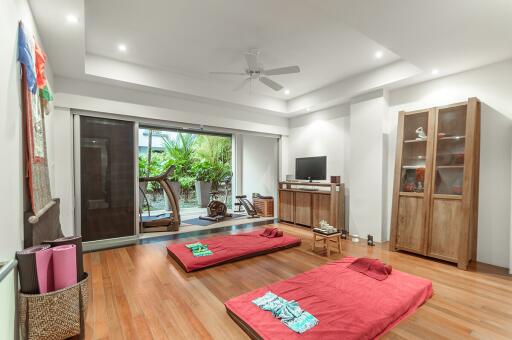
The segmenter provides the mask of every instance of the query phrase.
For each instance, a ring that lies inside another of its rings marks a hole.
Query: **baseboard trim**
[[[130,236],[109,239],[92,241],[83,242],[83,252],[90,252],[94,251],[121,247],[129,245],[136,244],[139,239],[139,235],[134,235]]]

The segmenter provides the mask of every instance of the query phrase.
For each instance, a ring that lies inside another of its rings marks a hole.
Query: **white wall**
[[[17,287],[17,281],[16,270],[12,270],[0,283],[0,339],[16,339],[15,335],[16,333],[15,311],[16,309],[16,294],[15,287]]]
[[[511,156],[512,134],[512,87],[510,81],[512,73],[512,60],[509,60],[466,72],[391,91],[389,95],[390,106],[389,111],[389,132],[390,138],[388,164],[388,213],[391,208],[390,203],[394,166],[397,118],[399,110],[412,110],[448,104],[467,100],[468,97],[477,97],[482,101],[481,114],[481,145],[478,246],[478,261],[510,268],[511,255],[510,250],[511,218],[510,214],[511,206]]]
[[[38,38],[36,27],[28,3],[24,0],[2,0],[0,11],[0,140],[0,158],[3,164],[0,168],[0,215],[2,219],[0,226],[0,261],[4,261],[14,257],[14,252],[22,247],[23,233],[23,160],[24,156],[22,144],[22,103],[20,95],[20,67],[17,61],[17,40],[18,22],[22,19],[27,35],[33,34]],[[47,75],[51,83],[52,77],[51,68],[47,64]]]
[[[22,108],[20,74],[20,67],[17,61],[17,40],[18,22],[22,20],[27,34],[34,34],[41,45],[28,3],[24,0],[2,0],[0,4],[0,143],[0,158],[2,162],[0,169],[0,215],[2,219],[0,226],[0,263],[14,258],[15,252],[23,247],[23,183],[24,179],[23,170],[23,162],[24,154],[22,138]],[[16,299],[15,283],[17,279],[13,270],[0,284],[0,339],[14,339],[16,333],[14,317]],[[47,64],[47,75],[51,83],[52,79],[51,68]]]
[[[346,162],[349,146],[350,108],[347,104],[329,109],[316,112],[312,114],[290,119],[290,132],[287,141],[287,159],[285,163],[287,171],[285,174],[295,175],[295,158],[302,157],[327,156],[327,177],[336,175],[341,176],[342,182],[346,182]]]
[[[250,198],[252,194],[256,192],[265,195],[270,195],[274,197],[274,206],[277,207],[277,193],[278,171],[278,141],[276,138],[245,135],[242,138],[242,180],[243,194]]]
[[[50,180],[52,196],[56,198],[60,198],[60,221],[63,234],[66,236],[74,235],[74,185],[73,162],[73,123],[72,116],[69,109],[56,107],[49,116],[50,124],[48,124],[47,138],[48,158],[48,164],[50,172]]]
[[[140,119],[142,118],[167,122],[176,122],[247,131],[259,133],[282,135],[288,134],[288,118],[269,114],[260,110],[253,110],[229,103],[211,103],[200,99],[192,100],[180,97],[148,92],[135,89],[94,82],[56,77],[56,94],[55,105],[61,107],[100,112]]]
[[[383,154],[384,150],[383,131],[383,118],[387,110],[387,103],[383,95],[379,97],[355,102],[350,106],[350,147],[349,172],[350,193],[349,206],[349,229],[351,234],[356,234],[364,238],[369,234],[374,236],[375,241],[380,242],[387,237],[382,233],[383,199]]]

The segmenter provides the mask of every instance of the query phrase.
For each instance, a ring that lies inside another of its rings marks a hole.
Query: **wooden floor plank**
[[[329,259],[319,248],[311,252],[311,233],[308,229],[282,224],[276,225],[286,232],[303,239],[302,246],[186,274],[173,259],[167,256],[165,246],[170,243],[190,241],[198,238],[180,239],[114,249],[85,254],[84,265],[91,278],[89,306],[86,323],[86,339],[243,339],[248,337],[228,316],[223,305],[226,300],[267,284],[285,279],[345,256],[365,256],[379,258],[396,269],[429,279],[433,282],[434,296],[414,314],[389,331],[383,338],[388,339],[455,339],[462,338],[508,339],[512,333],[512,279],[504,269],[477,263],[468,271],[461,271],[451,264],[414,255],[389,251],[387,243],[370,248],[365,244],[342,240],[342,254],[332,252]],[[242,232],[235,230],[203,237]]]

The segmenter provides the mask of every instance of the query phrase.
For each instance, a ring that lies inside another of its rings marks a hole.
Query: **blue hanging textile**
[[[23,25],[20,21],[18,32],[18,60],[21,64],[25,65],[26,76],[29,90],[35,95],[37,91],[37,82],[35,70],[33,57],[31,51],[30,44],[29,46],[23,27]]]

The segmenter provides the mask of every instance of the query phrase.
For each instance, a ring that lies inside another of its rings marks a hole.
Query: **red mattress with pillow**
[[[225,303],[228,313],[252,338],[263,339],[376,339],[413,312],[433,295],[431,281],[395,270],[393,270],[385,280],[380,281],[346,267],[356,259],[351,257],[346,258],[333,262],[283,281],[277,282],[234,298]],[[297,301],[301,308],[318,319],[317,325],[301,334],[294,332],[269,312],[261,309],[251,302],[255,299],[262,296],[269,291],[285,299]]]
[[[270,238],[260,235],[263,231],[263,229],[256,231],[231,235],[221,236],[177,244],[171,244],[167,246],[168,254],[175,259],[186,272],[189,272],[224,263],[264,254],[300,245],[302,241],[298,238],[286,235]],[[214,254],[207,256],[193,256],[192,251],[185,246],[198,241],[207,246]]]

